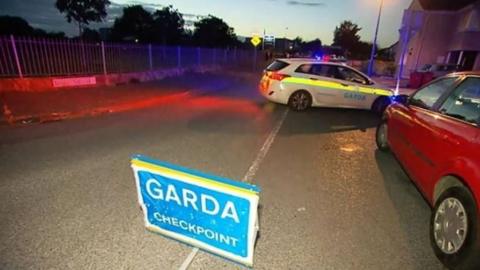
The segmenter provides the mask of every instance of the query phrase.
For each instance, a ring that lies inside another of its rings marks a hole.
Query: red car
[[[387,108],[377,129],[376,140],[379,150],[386,151],[390,150],[399,161],[407,173],[433,208],[430,225],[430,240],[435,253],[445,266],[452,269],[480,269],[480,214],[479,210],[480,200],[480,73],[454,73],[437,79],[417,91],[409,97],[400,97]]]

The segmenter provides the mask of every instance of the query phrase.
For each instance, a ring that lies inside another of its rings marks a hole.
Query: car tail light
[[[269,79],[274,80],[281,81],[286,78],[291,76],[289,75],[283,74],[275,72],[267,72],[267,74],[266,74]]]

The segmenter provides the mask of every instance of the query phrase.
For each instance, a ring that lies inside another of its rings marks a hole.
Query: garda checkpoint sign
[[[139,202],[143,210],[145,225],[147,229],[224,257],[249,266],[253,266],[253,249],[259,227],[257,211],[260,190],[256,186],[211,175],[159,161],[140,155],[136,155],[132,158],[131,163],[135,176]]]

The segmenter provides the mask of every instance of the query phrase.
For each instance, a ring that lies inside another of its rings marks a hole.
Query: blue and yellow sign
[[[258,220],[257,211],[259,196],[259,188],[253,185],[206,174],[163,162],[157,161],[141,155],[135,155],[131,161],[136,181],[139,202],[144,213],[145,224],[148,229],[232,260],[249,266],[253,266],[253,249],[258,229]]]

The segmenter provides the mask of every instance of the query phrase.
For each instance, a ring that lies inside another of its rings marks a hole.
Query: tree
[[[79,32],[79,36],[81,36],[83,27],[91,22],[101,22],[107,16],[106,7],[111,4],[109,0],[57,0],[55,6],[61,13],[65,13],[65,17],[70,24],[73,20],[78,24]]]
[[[101,41],[100,33],[98,31],[90,29],[91,28],[84,28],[83,31],[81,38],[84,40],[96,42]]]
[[[123,8],[123,15],[115,20],[112,30],[112,38],[118,41],[131,40],[135,40],[143,42],[148,42],[152,40],[152,36],[150,34],[152,29],[153,21],[152,15],[147,11],[140,5],[134,5]]]
[[[360,37],[358,34],[361,29],[358,25],[349,21],[343,21],[340,26],[335,28],[334,35],[334,40],[333,45],[340,46],[344,49],[351,53],[351,52],[355,50],[356,46],[358,46],[360,41]]]
[[[23,18],[10,16],[0,16],[0,35],[7,35],[24,36],[47,37],[64,38],[66,33],[60,32],[47,32],[41,29],[35,28],[29,25],[29,23],[25,20]]]
[[[237,42],[236,36],[234,33],[234,29],[232,28],[225,22],[221,19],[210,15],[195,23],[195,30],[193,36],[194,41],[197,45],[209,47],[226,47],[235,45]]]
[[[45,30],[36,28],[32,31],[34,32],[30,35],[37,37],[57,38],[66,38],[66,36],[64,32],[46,32]]]
[[[304,43],[301,37],[297,36],[293,41],[293,47],[297,50],[303,49],[302,48]]]
[[[359,41],[355,47],[355,48],[352,49],[351,53],[351,57],[356,59],[359,60],[365,60],[369,59],[371,53],[372,47],[372,43],[369,42]]]
[[[172,44],[179,44],[184,36],[185,35],[184,28],[184,21],[182,15],[178,11],[171,6],[169,6],[155,12],[154,11],[153,18],[153,23],[151,31],[153,41],[171,45]]]
[[[317,52],[322,50],[322,44],[321,40],[318,38],[308,42],[304,42],[302,45],[302,49],[303,51],[312,52]]]
[[[32,35],[34,31],[34,28],[29,25],[28,22],[23,19],[19,17],[7,16],[0,16],[0,35],[19,35],[23,36]]]

